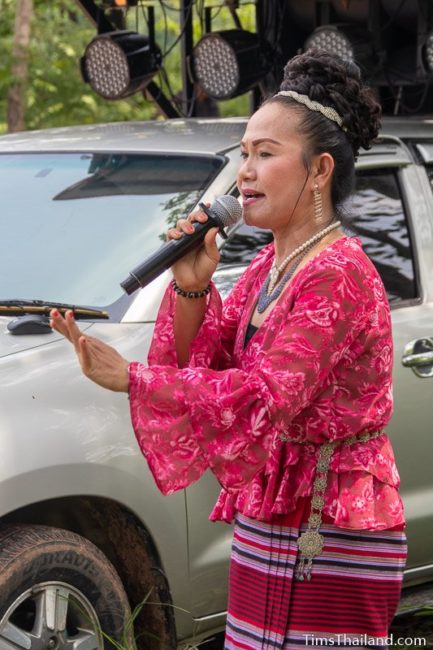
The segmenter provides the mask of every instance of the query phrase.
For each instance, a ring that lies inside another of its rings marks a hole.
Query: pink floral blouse
[[[393,354],[389,306],[382,281],[356,238],[343,237],[322,250],[299,271],[244,349],[244,334],[274,254],[273,243],[263,249],[246,270],[223,305],[215,286],[209,295],[204,321],[191,347],[189,367],[178,369],[174,344],[173,321],[176,294],[168,288],[161,305],[149,354],[149,367],[137,362],[130,363],[130,406],[134,431],[159,488],[165,495],[189,486],[210,467],[223,488],[209,519],[231,521],[237,512],[268,522],[275,516],[294,512],[299,498],[311,495],[319,443],[347,439],[355,434],[383,430],[392,415],[392,368]],[[399,479],[389,438],[384,433],[368,441],[337,447],[332,457],[324,510],[336,525],[346,528],[381,530],[405,523],[402,503],[398,493]]]

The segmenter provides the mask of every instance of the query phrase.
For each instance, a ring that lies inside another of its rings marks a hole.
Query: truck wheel
[[[100,650],[113,647],[100,631],[117,640],[121,640],[123,627],[130,614],[128,600],[115,569],[99,549],[83,537],[68,531],[44,526],[22,525],[11,525],[0,529],[0,649],[5,650],[51,650]]]

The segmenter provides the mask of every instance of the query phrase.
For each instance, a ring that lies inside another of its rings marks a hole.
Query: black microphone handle
[[[202,244],[205,235],[212,227],[219,227],[221,232],[223,225],[219,220],[212,216],[207,211],[208,219],[205,223],[197,222],[192,222],[195,232],[190,234],[183,234],[181,238],[176,240],[171,240],[165,243],[153,254],[142,263],[131,271],[128,277],[124,281],[120,283],[125,292],[129,295],[139,288],[146,286],[167,269],[189,252]]]

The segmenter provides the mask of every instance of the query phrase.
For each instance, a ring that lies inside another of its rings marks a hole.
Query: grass
[[[158,641],[157,636],[150,632],[144,632],[140,635],[134,636],[134,624],[144,606],[149,605],[165,606],[174,608],[185,613],[190,614],[187,610],[171,604],[166,604],[159,602],[153,602],[149,600],[152,590],[150,590],[141,602],[137,604],[130,616],[128,618],[122,630],[121,637],[119,641],[110,636],[99,627],[96,630],[102,639],[109,642],[111,646],[117,650],[137,650],[136,643],[140,637],[146,636]],[[200,642],[194,642],[181,646],[180,650],[217,650],[222,649],[222,639],[220,640],[218,635]],[[81,609],[76,602],[75,606]]]

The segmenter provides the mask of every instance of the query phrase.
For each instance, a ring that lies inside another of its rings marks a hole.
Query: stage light
[[[113,100],[124,98],[138,91],[146,86],[160,67],[162,58],[159,48],[155,45],[151,46],[148,38],[133,31],[119,31],[100,34],[89,43],[81,60],[81,70],[84,81],[89,84],[96,93],[106,99]]]
[[[354,61],[354,55],[353,48],[350,42],[342,32],[335,25],[326,25],[316,29],[307,40],[304,46],[304,50],[315,48],[325,50],[336,54],[345,60]]]
[[[258,35],[242,30],[228,30],[209,33],[203,36],[193,51],[193,68],[195,80],[199,83],[208,96],[215,99],[225,99],[235,97],[249,90],[261,80],[271,68],[271,58],[269,54],[269,46],[261,44]]]
[[[307,39],[304,45],[304,51],[313,48],[321,49],[336,54],[345,60],[357,63],[365,74],[371,72],[375,67],[375,55],[371,35],[368,31],[353,24],[335,24],[319,26]]]
[[[429,73],[433,73],[433,32],[430,32],[427,37],[425,42],[424,49],[424,55],[425,63]]]

